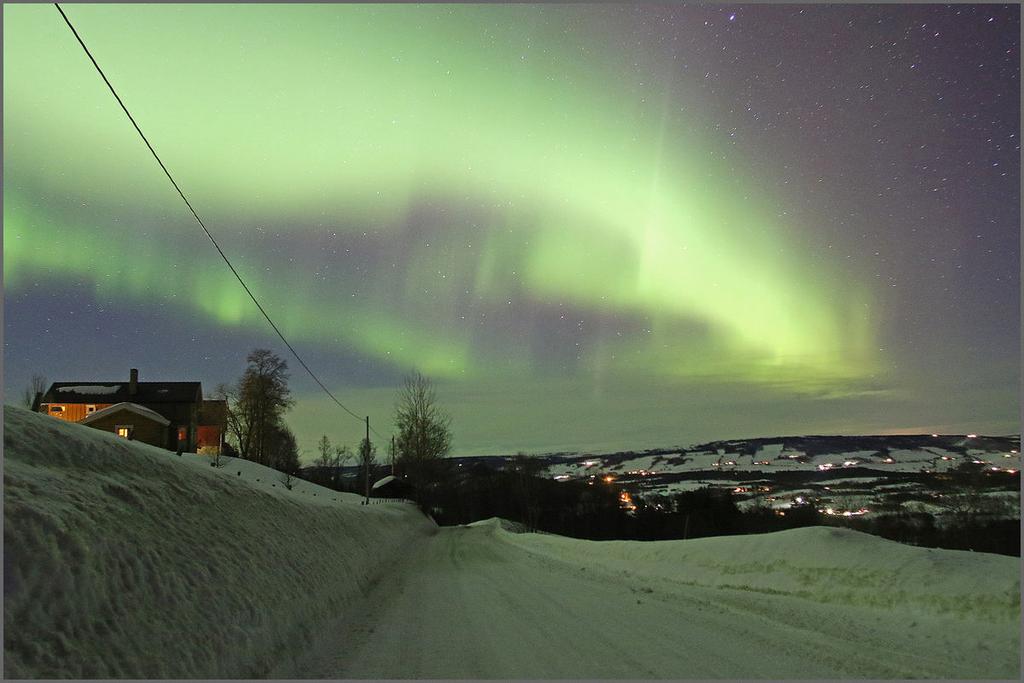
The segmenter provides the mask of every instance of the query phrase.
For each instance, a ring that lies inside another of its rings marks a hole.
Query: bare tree
[[[243,423],[245,415],[239,404],[237,386],[222,383],[217,385],[213,393],[214,399],[226,401],[225,445],[231,447],[236,453],[240,454],[244,435],[248,429],[248,425]]]
[[[328,437],[325,433],[318,442],[317,447],[319,455],[314,464],[319,467],[328,467],[333,466],[334,450]]]
[[[31,409],[35,407],[37,397],[46,391],[47,383],[45,376],[38,374],[33,374],[30,383],[24,390],[22,398],[25,407]]]
[[[353,457],[353,452],[345,445],[332,445],[328,436],[324,434],[318,442],[317,447],[318,455],[313,464],[321,470],[318,475],[323,483],[336,490],[340,489],[342,470]]]
[[[334,447],[334,454],[332,462],[331,479],[332,487],[340,491],[342,481],[341,480],[343,469],[354,456],[349,446],[339,445]]]
[[[218,390],[228,401],[228,431],[236,440],[240,456],[262,464],[272,464],[270,453],[270,443],[275,431],[280,428],[284,412],[294,404],[288,385],[287,363],[271,351],[264,349],[256,349],[247,356],[248,367],[236,386],[232,387],[220,386]]]
[[[281,421],[270,429],[267,440],[266,464],[283,472],[288,472],[294,475],[300,470],[301,466],[296,438],[290,428]]]
[[[435,391],[431,382],[418,372],[412,372],[405,380],[397,401],[395,421],[398,433],[396,437],[396,465],[401,474],[413,480],[414,484],[421,485],[432,478],[437,472],[437,466],[450,451],[452,436],[450,427],[452,418],[438,406]]]

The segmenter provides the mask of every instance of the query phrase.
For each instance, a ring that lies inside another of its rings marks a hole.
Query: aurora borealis
[[[984,6],[69,5],[71,19],[206,223],[281,328],[338,397],[387,433],[394,387],[411,367],[432,376],[454,418],[456,453],[647,447],[718,438],[793,433],[965,430],[995,433],[1019,432],[1019,7]],[[180,202],[52,6],[6,6],[4,10],[4,197],[5,389],[10,401],[35,371],[55,380],[114,380],[138,366],[144,379],[200,379],[207,388],[239,376],[248,349],[263,345],[287,354]],[[296,406],[289,419],[307,451],[320,433],[355,442],[361,426],[329,403],[292,361]]]

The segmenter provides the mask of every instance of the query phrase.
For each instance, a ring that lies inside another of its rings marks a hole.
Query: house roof
[[[41,403],[109,403],[132,402],[149,404],[158,403],[169,403],[196,402],[202,399],[201,382],[138,382],[136,394],[129,394],[129,382],[54,382],[41,399]]]
[[[218,399],[204,399],[199,408],[199,419],[200,423],[209,425],[222,424],[226,423],[227,419],[227,404],[226,400]]]
[[[414,489],[409,481],[399,476],[388,475],[374,483],[371,487],[373,495],[401,496],[411,493]]]
[[[83,424],[87,424],[119,412],[128,411],[165,426],[169,425],[170,421],[157,413],[143,406],[129,402],[121,402],[90,414],[79,423]]]

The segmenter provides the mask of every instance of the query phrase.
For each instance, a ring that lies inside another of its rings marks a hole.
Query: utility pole
[[[369,497],[370,485],[369,480],[370,460],[369,455],[370,451],[369,430],[370,426],[369,421],[369,416],[366,416],[365,422],[366,428],[365,450],[362,454],[365,473],[364,475],[365,483],[365,504],[369,505]]]
[[[391,463],[391,475],[394,476],[395,474],[395,462],[396,458],[395,441],[395,436],[392,434],[391,441],[390,459]]]

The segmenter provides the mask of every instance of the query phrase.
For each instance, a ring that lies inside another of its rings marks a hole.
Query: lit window
[[[125,438],[130,438],[131,431],[132,427],[129,425],[120,425],[116,427],[116,432],[118,436]]]
[[[62,414],[64,411],[64,406],[50,406],[49,410],[51,414]]]
[[[86,414],[91,414],[95,412],[96,410],[96,405],[88,404],[86,406]]]
[[[178,441],[185,441],[187,437],[187,428],[183,426],[182,427],[178,427],[177,434]]]

